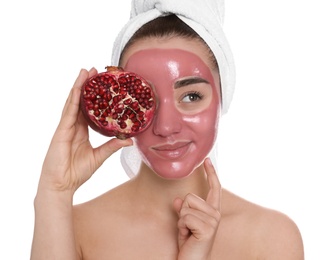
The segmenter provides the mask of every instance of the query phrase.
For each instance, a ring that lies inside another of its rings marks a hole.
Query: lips
[[[175,159],[183,157],[188,151],[190,149],[192,141],[181,141],[170,144],[163,144],[151,147],[151,150],[160,157],[166,159]]]

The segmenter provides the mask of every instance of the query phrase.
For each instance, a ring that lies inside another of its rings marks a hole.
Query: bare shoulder
[[[76,221],[87,219],[93,219],[91,220],[98,219],[104,217],[108,218],[108,212],[111,212],[110,216],[115,216],[114,212],[115,213],[121,213],[128,207],[125,204],[129,203],[129,200],[126,199],[127,195],[126,187],[127,183],[122,183],[124,184],[118,186],[111,190],[91,200],[74,206],[74,216]]]
[[[126,197],[124,185],[120,187],[117,187],[89,201],[74,206],[73,212],[74,230],[75,234],[77,251],[80,256],[80,259],[91,259],[104,259],[104,256],[108,255],[116,259],[113,253],[117,251],[115,245],[124,238],[117,236],[125,233],[120,231],[123,230],[127,223],[131,223],[131,212],[128,211],[131,202]]]
[[[304,259],[304,255],[303,244],[300,232],[294,221],[284,214],[278,211],[270,209],[257,205],[239,197],[228,191],[224,190],[222,196],[222,215],[223,223],[227,224],[227,228],[232,228],[228,225],[237,225],[242,231],[238,231],[242,239],[246,239],[249,252],[248,253],[253,255],[257,259],[279,259],[300,260]]]

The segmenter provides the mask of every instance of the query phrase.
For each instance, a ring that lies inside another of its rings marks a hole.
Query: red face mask
[[[191,52],[179,49],[153,49],[136,51],[127,60],[124,70],[136,72],[150,82],[155,90],[157,102],[157,108],[152,125],[145,131],[135,137],[135,143],[141,154],[144,162],[158,175],[164,178],[171,179],[183,178],[189,175],[200,165],[211,150],[215,142],[220,112],[220,99],[219,82],[215,81],[211,70],[199,56]]]

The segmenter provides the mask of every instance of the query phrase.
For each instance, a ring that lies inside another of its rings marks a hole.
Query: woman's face
[[[217,70],[211,69],[210,61],[205,47],[199,42],[177,38],[165,40],[149,39],[135,43],[124,55],[122,65],[127,71],[132,71],[144,77],[154,88],[157,102],[157,106],[153,121],[150,127],[135,137],[135,142],[146,164],[158,175],[167,179],[176,179],[186,177],[196,168],[200,165],[211,150],[215,141],[220,111],[220,97],[219,74]]]

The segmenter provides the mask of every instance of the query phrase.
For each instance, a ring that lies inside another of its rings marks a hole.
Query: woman
[[[72,89],[65,105],[60,123],[55,133],[43,165],[38,191],[35,201],[36,220],[31,259],[219,259],[303,259],[302,239],[296,226],[286,215],[253,204],[221,188],[216,172],[208,156],[215,142],[220,115],[224,105],[221,64],[203,39],[175,15],[170,15],[153,19],[138,30],[120,52],[120,65],[127,70],[136,72],[148,80],[154,88],[158,102],[157,110],[152,125],[133,140],[142,159],[139,171],[131,180],[84,204],[72,206],[73,193],[95,172],[108,157],[122,147],[133,145],[131,139],[125,140],[112,139],[107,143],[97,148],[92,148],[88,139],[87,124],[79,110],[80,89],[85,80],[96,73],[95,69],[81,71]]]

